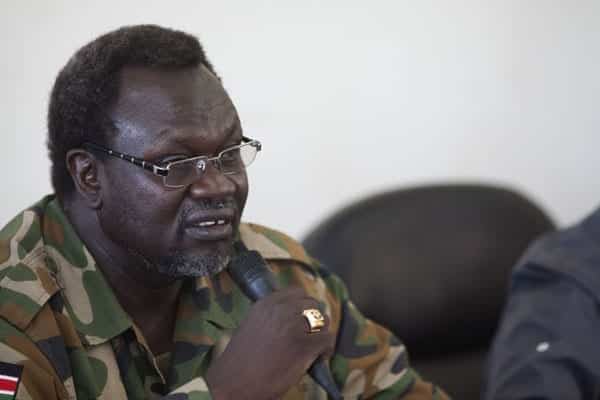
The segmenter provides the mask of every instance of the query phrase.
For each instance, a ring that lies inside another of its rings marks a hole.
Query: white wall
[[[251,170],[252,188],[245,219],[270,224],[299,237],[324,216],[349,201],[386,188],[447,180],[487,181],[506,184],[521,190],[540,202],[561,224],[573,223],[600,203],[600,185],[595,178],[600,146],[600,2],[596,0],[553,0],[285,1],[86,1],[0,0],[0,49],[0,115],[3,133],[0,167],[3,171],[0,216],[2,226],[13,214],[51,190],[45,146],[45,116],[48,94],[56,73],[76,49],[99,34],[125,24],[157,23],[198,34],[239,109],[247,135],[263,140],[265,149]]]

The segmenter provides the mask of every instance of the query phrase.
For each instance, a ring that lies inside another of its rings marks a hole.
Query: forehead
[[[111,117],[119,129],[119,134],[114,140],[119,144],[128,147],[132,145],[145,148],[156,146],[164,142],[216,141],[238,123],[238,117],[232,102],[217,78],[203,66],[191,68],[179,69],[155,69],[144,67],[125,67],[121,73],[118,99],[110,110]]]

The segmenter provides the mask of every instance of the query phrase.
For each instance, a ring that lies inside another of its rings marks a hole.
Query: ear
[[[82,149],[72,149],[67,152],[66,159],[66,164],[75,185],[77,191],[85,201],[89,207],[96,209],[100,208],[102,204],[101,187],[99,178],[98,180],[99,166],[98,160],[90,153]]]

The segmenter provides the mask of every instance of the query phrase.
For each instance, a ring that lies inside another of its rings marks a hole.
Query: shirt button
[[[539,352],[544,352],[548,350],[550,346],[548,342],[542,342],[537,345],[536,350]]]

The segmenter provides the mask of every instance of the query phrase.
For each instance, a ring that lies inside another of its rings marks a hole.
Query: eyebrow
[[[147,152],[154,153],[154,149],[159,149],[169,141],[173,141],[181,144],[185,144],[183,140],[177,135],[178,130],[173,130],[169,128],[165,128],[160,131],[156,140],[152,143],[151,147],[147,149],[144,153],[143,157],[154,157],[153,154],[148,155]],[[223,130],[225,132],[225,136],[223,142],[227,148],[228,147],[227,142],[231,140],[232,135],[239,131],[242,139],[243,137],[243,133],[241,127],[241,123],[238,118],[233,117],[230,123],[228,120]]]

